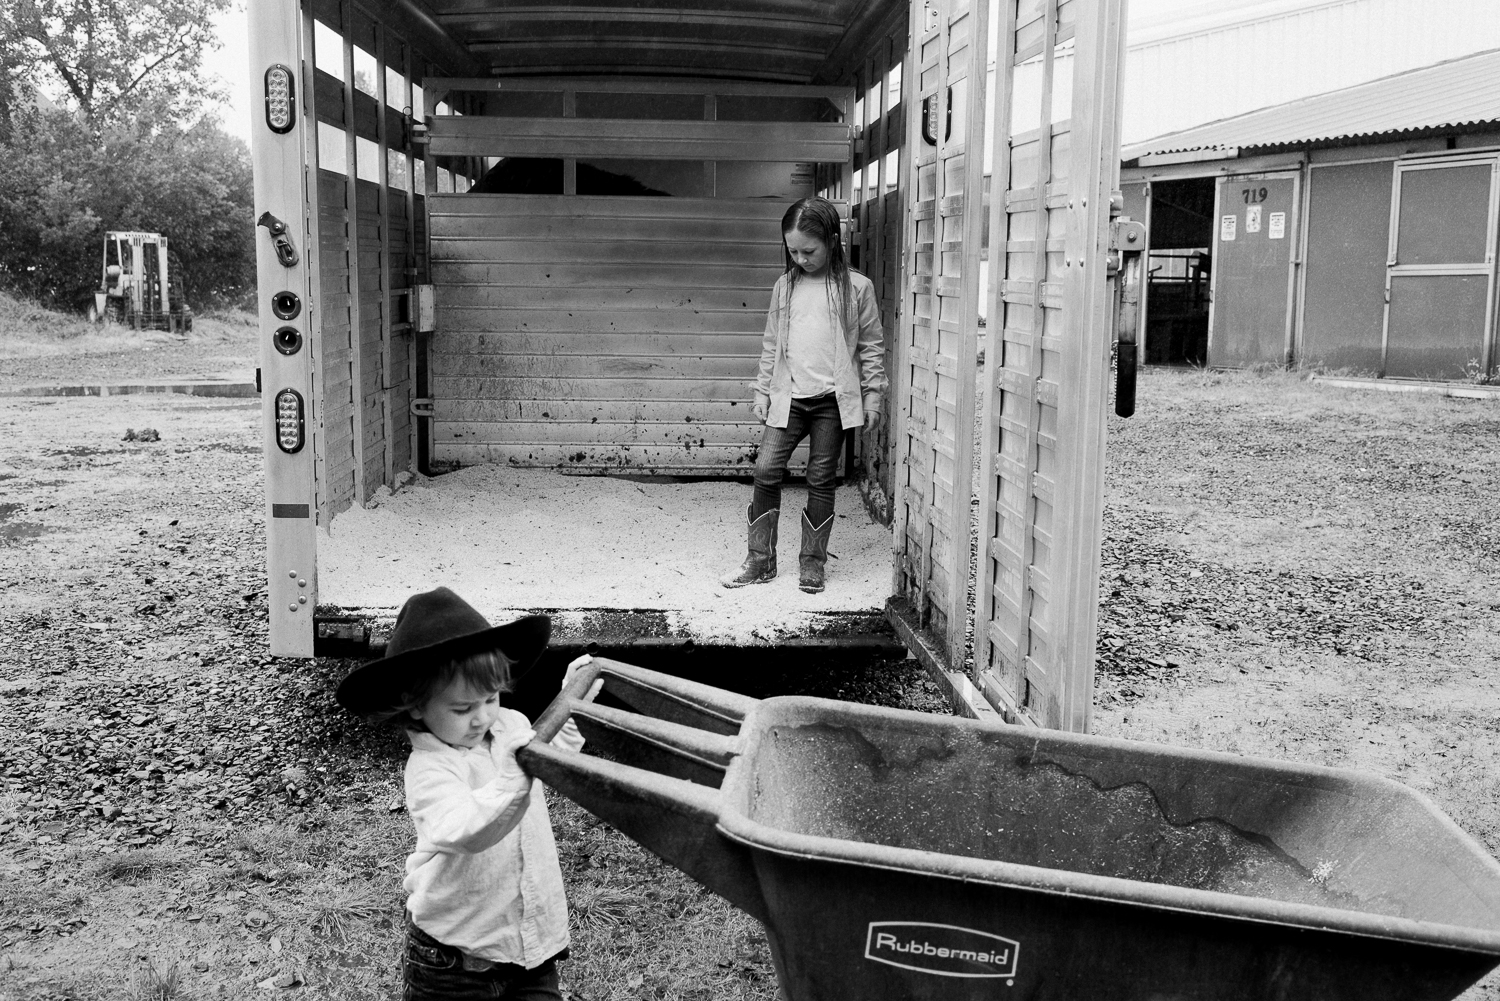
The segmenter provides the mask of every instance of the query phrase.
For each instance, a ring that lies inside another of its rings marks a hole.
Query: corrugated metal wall
[[[1492,0],[1335,0],[1298,10],[1281,7],[1250,21],[1228,9],[1196,22],[1162,17],[1155,23],[1133,21],[1125,71],[1123,142],[1127,145],[1180,129],[1491,48],[1500,47],[1500,7]]]

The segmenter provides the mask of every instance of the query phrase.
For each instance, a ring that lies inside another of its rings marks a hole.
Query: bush
[[[222,132],[210,118],[183,126],[164,105],[148,105],[137,116],[94,133],[69,111],[29,109],[15,115],[10,141],[0,146],[7,169],[0,173],[0,282],[25,297],[56,309],[85,309],[99,283],[103,234],[109,230],[145,230],[164,234],[175,254],[189,305],[199,310],[242,303],[255,287],[252,171],[245,143]]]

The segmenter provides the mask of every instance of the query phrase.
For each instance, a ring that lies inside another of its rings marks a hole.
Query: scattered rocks
[[[159,442],[161,439],[159,432],[153,428],[147,427],[137,431],[128,427],[122,440],[126,441],[143,442]]]

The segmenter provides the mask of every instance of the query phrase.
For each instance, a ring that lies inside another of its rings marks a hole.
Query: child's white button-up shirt
[[[483,959],[535,968],[568,946],[567,906],[561,871],[541,783],[528,777],[510,757],[496,750],[498,742],[487,739],[471,750],[449,746],[430,733],[408,730],[412,748],[405,770],[406,805],[417,832],[417,846],[406,862],[407,905],[415,924],[438,941]],[[491,735],[531,726],[524,714],[502,707]],[[580,750],[584,740],[570,719],[552,743],[568,750]]]

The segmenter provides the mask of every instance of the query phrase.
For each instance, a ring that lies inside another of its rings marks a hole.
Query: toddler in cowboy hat
[[[384,657],[355,670],[339,685],[337,700],[353,712],[403,724],[413,747],[405,769],[406,804],[417,833],[417,845],[406,861],[407,939],[404,967],[404,1001],[449,997],[500,996],[527,1001],[561,1001],[555,960],[566,957],[568,938],[566,896],[542,786],[522,771],[514,754],[535,736],[525,715],[500,705],[499,696],[535,665],[550,635],[550,619],[534,614],[496,628],[447,587],[410,597],[400,611]],[[552,743],[576,751],[584,740],[570,719]]]

